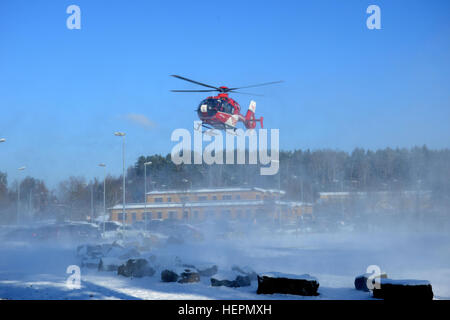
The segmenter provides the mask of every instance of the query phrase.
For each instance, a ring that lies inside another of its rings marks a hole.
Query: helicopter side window
[[[222,107],[222,111],[224,112],[228,112],[227,103],[223,101],[221,101]]]
[[[229,113],[233,113],[232,106],[227,102],[223,101],[222,103],[223,109],[224,112]]]
[[[222,106],[220,102],[220,101],[213,99],[212,98],[210,104],[216,109],[218,110],[216,111],[222,111]]]
[[[214,99],[208,99],[208,104],[211,108],[220,110],[221,106],[220,102]]]

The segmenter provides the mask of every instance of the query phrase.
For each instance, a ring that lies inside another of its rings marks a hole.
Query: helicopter
[[[263,117],[256,119],[255,114],[256,106],[256,102],[252,100],[245,116],[240,113],[241,107],[236,101],[229,97],[228,93],[234,93],[256,95],[256,94],[235,91],[239,89],[256,87],[274,84],[284,82],[282,81],[277,81],[258,84],[241,87],[235,87],[231,88],[224,86],[217,87],[196,81],[177,75],[171,75],[173,77],[199,85],[210,89],[194,90],[171,90],[171,92],[218,92],[218,96],[210,96],[203,100],[201,102],[196,110],[201,123],[195,130],[200,130],[200,127],[204,127],[210,131],[215,129],[229,131],[230,128],[232,132],[236,131],[238,122],[242,122],[247,129],[254,129],[257,123],[258,121],[263,129]]]

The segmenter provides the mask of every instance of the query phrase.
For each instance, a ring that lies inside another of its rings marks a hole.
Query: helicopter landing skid
[[[202,134],[205,134],[209,136],[218,136],[219,134],[220,129],[214,128],[204,124],[201,123],[196,126],[194,126],[194,130],[197,131],[201,131]],[[236,133],[236,129],[237,128],[224,126],[223,132],[224,131],[228,134],[236,136],[240,136]],[[204,128],[206,128],[206,130],[202,130],[202,126]]]
[[[226,133],[231,135],[238,136],[239,136],[236,132],[236,130],[234,129],[226,129]]]
[[[215,136],[219,135],[218,130],[218,129],[213,128],[201,123],[196,126],[196,128],[194,125],[194,129],[195,131],[199,131],[203,134],[205,134],[209,136]],[[202,130],[202,127],[206,128],[206,130]]]

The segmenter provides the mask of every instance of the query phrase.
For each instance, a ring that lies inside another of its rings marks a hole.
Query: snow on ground
[[[137,278],[132,279],[119,276],[114,272],[99,272],[93,269],[81,268],[81,289],[71,289],[66,286],[67,266],[79,264],[75,243],[48,243],[32,244],[24,242],[3,242],[0,246],[0,298],[5,299],[371,299],[370,294],[355,290],[353,283],[355,276],[365,273],[368,265],[378,265],[390,278],[428,280],[432,285],[436,299],[450,299],[450,235],[440,234],[406,233],[396,233],[361,234],[349,233],[317,234],[263,237],[255,235],[233,240],[213,240],[158,247],[151,251],[158,261],[167,261],[179,257],[183,262],[190,263],[212,262],[218,265],[220,270],[230,270],[232,265],[249,266],[257,272],[278,272],[301,275],[308,274],[317,278],[320,284],[319,291],[320,295],[316,297],[305,297],[279,294],[271,295],[256,295],[257,282],[253,281],[251,286],[239,288],[211,287],[209,278],[202,277],[201,282],[192,284],[162,283],[158,271],[153,277]]]

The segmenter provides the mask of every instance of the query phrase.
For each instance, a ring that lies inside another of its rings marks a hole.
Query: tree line
[[[126,203],[144,202],[144,183],[147,182],[147,191],[177,189],[229,187],[259,187],[285,190],[287,199],[299,201],[314,202],[321,191],[382,191],[423,190],[432,191],[434,201],[442,203],[448,207],[450,203],[450,149],[433,150],[424,146],[407,149],[398,149],[386,148],[373,151],[357,148],[350,152],[329,149],[281,151],[279,156],[280,164],[279,172],[272,176],[260,176],[260,164],[252,165],[233,164],[215,165],[175,165],[171,160],[170,154],[165,155],[140,156],[132,166],[128,167],[126,175]],[[103,214],[103,180],[93,179],[89,181],[84,177],[70,177],[60,182],[55,189],[49,190],[44,181],[28,176],[20,181],[20,202],[17,201],[17,180],[10,184],[5,173],[0,172],[0,223],[10,223],[16,221],[18,211],[26,212],[25,217],[30,216],[39,219],[55,218],[84,220],[88,217],[97,217]],[[122,176],[107,175],[106,180],[106,208],[122,202]],[[147,179],[144,178],[144,165],[147,161],[152,163],[147,166]]]

